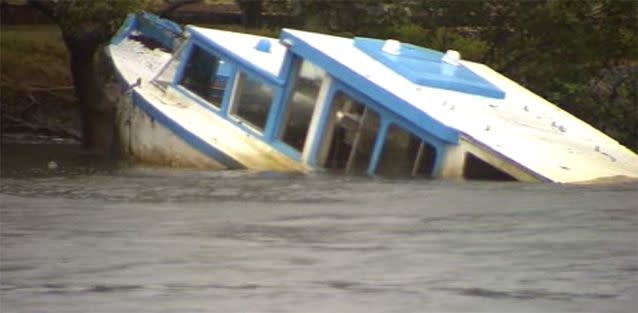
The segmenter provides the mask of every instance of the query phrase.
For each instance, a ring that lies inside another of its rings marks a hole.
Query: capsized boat
[[[397,41],[368,38],[347,38],[284,28],[278,39],[193,26],[182,27],[172,22],[147,13],[130,14],[107,48],[121,89],[117,103],[117,129],[122,151],[133,159],[165,165],[225,169],[248,169],[274,171],[328,171],[338,173],[396,177],[453,178],[573,183],[588,183],[638,178],[638,156],[603,133],[484,65],[464,60],[454,51],[440,52]]]

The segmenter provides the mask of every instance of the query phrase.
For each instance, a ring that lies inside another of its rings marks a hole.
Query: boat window
[[[281,136],[284,142],[300,151],[302,150],[304,145],[316,102],[325,72],[314,64],[304,60],[300,66],[294,81],[294,87],[291,95],[288,101],[287,110],[284,120],[284,128]]]
[[[230,65],[195,45],[194,44],[192,51],[185,67],[184,74],[180,82],[181,85],[217,107],[220,107],[223,98],[226,85],[230,71]]]
[[[395,125],[391,125],[388,129],[379,161],[376,172],[378,175],[399,177],[404,176],[420,176],[431,177],[436,155],[436,151],[434,147],[413,134]]]
[[[272,102],[273,94],[273,88],[260,80],[240,71],[239,76],[235,100],[231,110],[231,113],[252,126],[263,131],[265,126]]]
[[[371,158],[379,125],[379,116],[376,112],[351,98],[342,92],[338,92],[333,101],[328,125],[324,139],[326,144],[322,153],[323,164],[327,169],[331,169],[346,173],[355,174],[364,174],[366,171]]]
[[[482,160],[471,153],[467,153],[466,155],[463,173],[464,178],[468,179],[479,180],[506,181],[515,181],[516,179],[510,175],[488,163]]]
[[[163,68],[159,71],[157,76],[153,79],[153,83],[157,86],[164,89],[170,84],[172,83],[180,64],[182,64],[185,56],[183,52],[187,44],[184,42],[179,44],[179,46],[173,54],[169,62],[166,63]]]

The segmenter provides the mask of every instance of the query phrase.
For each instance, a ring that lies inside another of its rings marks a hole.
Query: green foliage
[[[57,22],[63,33],[70,34],[74,34],[80,32],[95,32],[103,40],[108,40],[117,30],[123,21],[127,14],[142,9],[146,1],[124,0],[94,0],[92,1],[78,0],[57,1],[53,9],[55,16],[58,16]]]
[[[481,61],[489,49],[489,44],[483,40],[469,37],[464,35],[461,31],[447,28],[426,29],[416,24],[412,23],[392,28],[387,33],[387,38],[394,38],[398,40],[433,49],[443,51],[450,49],[454,50],[461,51],[464,59],[470,60]]]
[[[318,0],[296,0],[291,3],[294,12],[296,13],[299,26],[305,29],[316,31],[346,34],[344,33],[367,35],[373,34],[393,25],[393,21],[392,17],[395,12],[386,8],[383,2],[375,1],[340,1]]]

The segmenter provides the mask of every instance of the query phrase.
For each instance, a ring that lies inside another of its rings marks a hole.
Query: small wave
[[[286,216],[279,218],[275,219],[275,221],[283,221],[285,222],[290,221],[321,220],[349,220],[357,218],[357,217],[353,215],[339,214],[331,214],[325,213],[327,214],[314,214],[298,215]]]
[[[237,285],[215,284],[168,284],[163,287],[172,290],[193,290],[214,289],[237,290],[253,290],[266,287],[266,286],[255,284],[241,284]]]
[[[395,291],[404,294],[420,294],[420,292],[415,291],[406,289],[398,285],[388,284],[376,284],[372,285],[353,281],[339,280],[329,280],[325,281],[318,281],[312,282],[317,285],[324,286],[342,291],[347,291],[359,293],[384,293],[390,291]]]
[[[384,288],[376,288],[362,284],[357,282],[336,280],[332,280],[328,281],[320,281],[314,282],[319,285],[325,286],[339,290],[350,291],[365,293],[369,293],[380,292],[384,291]]]
[[[0,272],[12,272],[21,271],[32,270],[36,268],[34,266],[24,265],[4,265],[0,266]]]
[[[503,291],[480,288],[445,288],[441,290],[451,291],[463,295],[468,296],[490,298],[494,299],[503,298],[509,298],[523,300],[546,299],[553,300],[570,301],[583,298],[590,299],[601,299],[616,298],[617,296],[612,294],[592,293],[580,293],[558,292],[553,292],[541,290],[527,290],[507,291]]]
[[[35,288],[35,290],[45,294],[70,294],[93,293],[127,292],[145,288],[141,285],[115,284],[98,284],[86,286],[70,285],[55,283],[47,283]],[[33,289],[33,287],[24,287],[14,289]]]
[[[113,292],[125,292],[138,289],[142,289],[144,287],[140,285],[106,285],[98,284],[100,285],[95,285],[91,287],[86,290],[88,292],[96,292],[100,293]]]

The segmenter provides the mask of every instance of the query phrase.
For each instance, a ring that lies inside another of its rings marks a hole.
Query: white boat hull
[[[221,169],[228,167],[220,163],[196,149],[159,122],[138,106],[134,105],[132,94],[123,94],[117,104],[116,123],[117,134],[122,154],[128,158],[137,161],[164,166]]]

